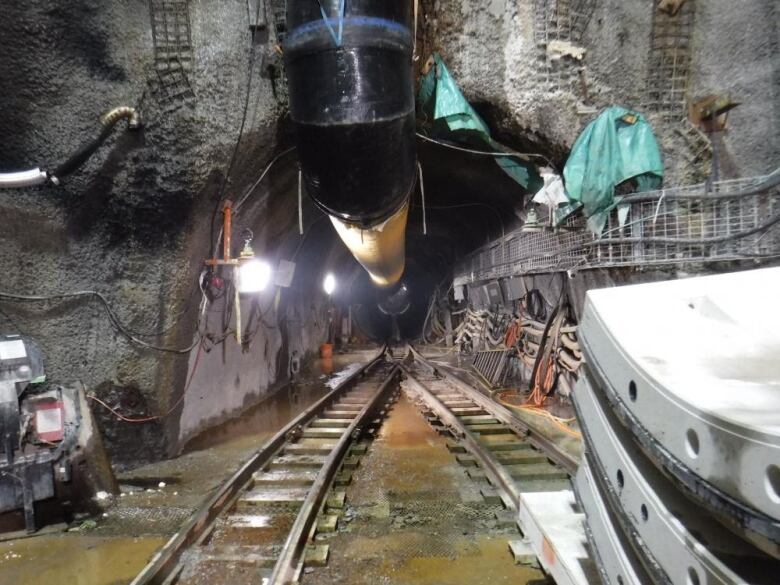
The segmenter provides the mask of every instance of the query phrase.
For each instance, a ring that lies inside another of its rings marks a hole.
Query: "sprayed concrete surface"
[[[446,447],[445,442],[426,422],[415,405],[403,395],[393,408],[360,464],[347,491],[345,510],[334,535],[318,534],[317,539],[330,543],[330,556],[327,567],[307,568],[302,580],[303,585],[349,584],[394,585],[485,583],[525,584],[543,579],[542,573],[532,568],[515,565],[508,548],[508,541],[519,537],[516,529],[499,527],[494,515],[502,506],[485,503],[479,491],[483,484],[472,482]]]
[[[31,585],[69,583],[75,585],[116,585],[129,583],[154,553],[198,507],[204,499],[268,439],[291,419],[332,389],[334,385],[357,367],[353,364],[366,362],[376,354],[375,349],[334,356],[329,360],[316,360],[292,388],[282,390],[242,415],[191,441],[182,456],[129,470],[118,475],[122,493],[116,498],[108,498],[98,503],[105,506],[102,514],[96,517],[82,518],[72,524],[69,531],[0,543],[0,584]]]

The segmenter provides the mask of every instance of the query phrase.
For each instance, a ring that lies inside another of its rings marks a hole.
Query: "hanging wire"
[[[418,169],[420,186],[421,198],[422,211],[423,229],[423,234],[427,235],[426,205],[425,200],[425,193],[423,175],[422,167],[419,161],[417,163]]]
[[[304,231],[303,222],[304,224],[303,217],[302,194],[302,171],[299,165],[298,174],[298,211],[299,235],[303,235]]]

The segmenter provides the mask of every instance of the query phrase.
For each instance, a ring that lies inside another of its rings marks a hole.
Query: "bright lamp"
[[[328,273],[325,277],[323,281],[323,289],[327,295],[331,295],[335,291],[336,287],[336,281],[335,277],[332,273]]]
[[[271,279],[272,269],[268,263],[257,259],[252,259],[241,263],[239,268],[238,283],[238,289],[240,293],[254,293],[264,291]]]

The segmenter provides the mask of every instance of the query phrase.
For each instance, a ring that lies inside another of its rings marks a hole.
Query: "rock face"
[[[9,171],[39,166],[50,169],[99,133],[98,115],[118,105],[139,106],[145,126],[139,132],[126,131],[124,122],[84,167],[56,186],[0,191],[0,269],[4,275],[2,291],[38,295],[85,290],[103,292],[120,321],[136,333],[161,332],[141,339],[166,348],[187,348],[195,339],[200,295],[196,284],[202,260],[209,254],[212,215],[241,124],[249,70],[251,41],[244,2],[205,1],[189,4],[191,49],[183,52],[191,95],[168,99],[152,36],[149,1],[111,2],[78,0],[66,3],[46,1],[4,2],[0,36],[2,91],[0,95],[0,169]],[[159,352],[137,347],[116,331],[99,301],[87,298],[43,303],[0,303],[0,328],[5,331],[22,331],[41,343],[50,381],[83,380],[100,399],[130,418],[167,412],[179,399],[196,355]],[[259,397],[287,371],[286,357],[291,348],[305,353],[318,345],[323,334],[321,324],[294,325],[306,331],[291,343],[287,315],[302,314],[320,300],[285,290],[278,308],[267,310],[250,346],[240,349],[229,335],[221,344],[222,324],[209,313],[211,340],[189,389],[189,395],[163,420],[142,424],[121,423],[101,406],[93,405],[116,463],[143,461],[174,452],[185,439]],[[277,99],[273,82],[261,76],[263,44],[258,43],[243,138],[225,194],[235,199],[254,179],[286,135],[279,123],[285,112],[283,96]],[[297,234],[283,243],[277,236],[290,232],[294,216],[286,201],[294,201],[294,157],[282,161],[236,219],[236,241],[243,226],[255,230],[255,251],[285,258],[299,244]],[[237,379],[238,359],[259,366],[250,379]],[[261,203],[272,189],[273,201]]]
[[[86,290],[101,291],[121,322],[149,343],[167,348],[188,348],[200,331],[209,333],[204,348],[178,354],[141,348],[116,330],[101,303],[92,297],[45,302],[0,302],[0,330],[22,332],[41,344],[50,381],[82,380],[97,397],[129,418],[171,413],[145,424],[127,424],[93,402],[115,464],[130,464],[175,453],[188,438],[257,400],[285,378],[290,352],[312,352],[325,337],[324,302],[318,286],[321,272],[343,254],[327,222],[317,220],[311,205],[305,201],[306,238],[297,231],[297,169],[295,156],[282,157],[236,217],[235,246],[244,227],[255,231],[254,251],[275,260],[295,258],[298,265],[293,289],[284,289],[277,304],[273,296],[245,301],[242,308],[252,341],[239,347],[230,335],[231,320],[219,301],[199,320],[198,273],[214,242],[214,210],[222,195],[237,199],[257,178],[267,161],[290,145],[283,80],[267,75],[276,65],[274,23],[251,42],[245,2],[216,0],[164,4],[185,7],[165,22],[178,22],[178,40],[162,27],[158,3],[145,0],[2,1],[0,28],[0,171],[53,167],[98,133],[98,115],[118,105],[139,106],[145,124],[140,132],[127,131],[124,121],[85,166],[56,186],[0,191],[0,266],[2,291],[39,296]],[[653,74],[654,3],[643,0],[571,0],[557,3],[543,0],[423,0],[417,52],[440,51],[465,92],[501,140],[520,150],[540,152],[560,165],[584,124],[602,107],[614,103],[645,110]],[[723,92],[744,103],[730,114],[728,132],[715,138],[722,174],[747,176],[770,172],[778,159],[777,3],[761,0],[687,0],[677,18],[695,8],[689,28],[691,60],[686,80],[690,99]],[[709,144],[689,129],[680,112],[651,111],[650,115],[666,151],[668,185],[700,180],[709,172]],[[224,190],[223,186],[247,103],[241,141]],[[429,226],[447,244],[452,223]],[[567,44],[586,49],[582,61],[568,54]],[[429,186],[431,200],[436,200],[436,183]],[[419,240],[410,239],[412,256]],[[435,240],[419,239],[420,248]],[[568,18],[559,11],[569,5]]]
[[[679,185],[702,180],[710,171],[710,150],[707,138],[689,127],[684,97],[692,102],[712,94],[727,94],[743,104],[730,113],[727,132],[714,136],[722,178],[766,174],[773,170],[780,154],[778,91],[778,8],[776,3],[759,0],[747,0],[737,4],[724,0],[687,0],[673,18],[657,10],[660,2],[637,0],[524,0],[493,0],[482,2],[463,0],[425,1],[425,50],[439,50],[466,94],[484,116],[499,138],[519,148],[540,148],[561,164],[583,126],[603,107],[616,104],[647,113],[664,148],[668,185]],[[661,57],[673,55],[657,50],[670,42],[671,33],[682,35],[675,68],[664,69]],[[581,60],[555,49],[563,43],[586,50]]]

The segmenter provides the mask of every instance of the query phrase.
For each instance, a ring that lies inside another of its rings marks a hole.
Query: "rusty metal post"
[[[231,259],[232,231],[232,201],[226,200],[223,207],[223,260],[228,261]]]

